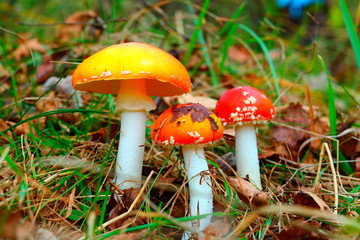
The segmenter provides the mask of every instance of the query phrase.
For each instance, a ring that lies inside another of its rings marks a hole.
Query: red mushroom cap
[[[220,121],[215,114],[200,104],[194,103],[189,103],[185,104],[179,104],[171,107],[164,111],[156,120],[152,126],[152,131],[151,133],[153,141],[159,144],[168,145],[179,145],[204,144],[220,140],[223,134],[223,127]]]
[[[233,125],[237,124],[239,125],[251,123],[254,124],[260,124],[270,120],[274,117],[274,108],[272,103],[270,99],[261,91],[255,88],[248,86],[243,86],[231,89],[225,92],[218,101],[215,110],[215,112],[219,118],[222,122],[224,126],[229,125]]]

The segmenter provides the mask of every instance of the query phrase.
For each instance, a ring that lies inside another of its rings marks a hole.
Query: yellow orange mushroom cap
[[[118,94],[120,89],[120,81],[144,80],[146,85],[145,89],[148,96],[167,96],[180,95],[189,92],[191,88],[191,81],[188,72],[181,62],[168,53],[150,44],[134,42],[129,42],[110,46],[96,53],[83,61],[76,69],[73,74],[72,82],[75,89],[85,91],[109,94]]]
[[[200,144],[204,144],[220,140],[223,134],[223,128],[221,123],[215,114],[200,104],[194,103],[187,103],[185,104],[179,104],[171,107],[164,111],[156,120],[152,126],[151,137],[156,143],[164,145],[179,145]]]

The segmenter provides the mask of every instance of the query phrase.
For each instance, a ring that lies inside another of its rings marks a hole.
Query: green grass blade
[[[231,45],[232,45],[233,41],[233,37],[232,37],[235,33],[235,32],[238,27],[238,26],[234,24],[234,26],[233,24],[228,32],[228,36],[227,34],[226,39],[224,42],[222,50],[222,57],[220,61],[219,68],[220,73],[222,73],[224,68],[224,65],[228,55],[228,50]]]
[[[199,33],[199,41],[202,45],[203,47],[201,48],[203,52],[205,58],[205,62],[209,68],[210,75],[211,77],[211,81],[213,86],[217,86],[219,84],[219,80],[217,75],[213,67],[213,66],[208,48],[206,44],[203,34],[201,30]]]
[[[331,79],[325,64],[322,58],[318,55],[321,65],[327,77],[328,83],[328,93],[327,91],[328,99],[328,103],[330,130],[329,134],[333,136],[336,135],[337,131],[337,118],[335,100],[335,95],[333,90],[332,83]],[[348,175],[353,173],[353,170],[351,166],[348,162],[344,162],[340,164],[341,167],[345,172]],[[340,151],[339,156],[339,160],[342,161],[346,160],[343,154]]]
[[[188,65],[187,64],[189,61],[192,53],[195,47],[196,43],[197,40],[202,27],[202,23],[207,11],[208,7],[210,3],[210,0],[205,0],[198,18],[196,22],[195,28],[192,34],[190,41],[190,43],[187,49],[184,59],[184,65]],[[189,7],[190,11],[194,11],[193,7],[190,5]]]
[[[332,85],[332,82],[327,69],[323,60],[322,57],[318,55],[321,65],[327,77],[328,83],[328,89],[327,93],[328,99],[329,120],[330,126],[330,130],[329,134],[332,135],[336,135],[337,129],[337,119],[336,112],[335,97]]]
[[[355,56],[357,63],[358,68],[360,69],[360,43],[359,38],[356,31],[353,21],[350,14],[345,1],[344,0],[340,0],[340,7],[344,20],[345,24],[349,37]]]
[[[219,36],[222,37],[227,33],[225,39],[221,52],[222,52],[221,58],[219,66],[219,72],[222,73],[224,68],[224,65],[228,55],[228,50],[231,45],[232,45],[233,41],[233,37],[238,27],[238,25],[234,23],[234,20],[239,17],[242,12],[244,8],[246,3],[244,1],[236,10],[230,19],[219,32]]]
[[[10,151],[10,147],[8,146],[4,148],[2,153],[0,157],[0,166],[4,160],[5,160],[8,155]]]
[[[233,27],[234,23],[234,20],[239,17],[243,10],[245,6],[246,2],[243,2],[236,10],[232,16],[231,15],[230,21],[227,21],[223,28],[220,30],[219,35],[220,36],[222,36]]]
[[[195,23],[196,26],[191,38],[189,46],[185,55],[184,61],[184,65],[187,65],[197,41],[198,40],[202,47],[201,47],[205,60],[206,65],[209,67],[210,77],[211,75],[211,81],[213,86],[217,86],[219,84],[219,80],[212,63],[210,54],[203,33],[201,29],[202,27],[202,23],[205,16],[210,3],[210,0],[206,0],[203,5],[201,11],[197,20]],[[195,14],[195,10],[193,6],[189,4],[189,9],[191,13]]]
[[[21,170],[18,166],[10,157],[11,156],[6,155],[8,156],[5,156],[5,160],[9,166],[18,176],[23,177],[23,170]]]
[[[268,50],[265,44],[257,34],[252,30],[246,26],[242,24],[239,24],[239,28],[243,29],[244,30],[252,36],[257,42],[260,46],[265,55],[266,58],[269,64],[274,82],[276,94],[278,98],[280,95],[280,88],[274,64],[271,58]]]

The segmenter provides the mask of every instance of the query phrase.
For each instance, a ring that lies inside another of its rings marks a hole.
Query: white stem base
[[[203,147],[199,146],[194,146],[191,145],[187,146],[182,146],[183,156],[184,154],[185,166],[189,183],[190,205],[190,215],[192,216],[204,214],[208,214],[213,212],[213,199],[212,186],[211,179],[209,175],[209,170],[207,162],[205,158],[204,151]],[[208,216],[198,221],[196,226],[200,232],[205,229],[211,222],[212,216]],[[182,239],[187,239],[190,237],[190,233],[185,232]]]
[[[118,151],[116,166],[116,177],[115,184],[119,186],[120,189],[137,188],[141,187],[141,181],[143,160],[144,154],[145,134],[146,122],[147,116],[145,111],[126,111],[122,112],[121,119],[121,126],[120,141]]]
[[[237,172],[240,177],[246,177],[248,174],[250,179],[258,189],[262,190],[259,163],[256,136],[255,126],[252,124],[245,124],[247,125],[237,126],[235,130],[236,132],[236,160]]]

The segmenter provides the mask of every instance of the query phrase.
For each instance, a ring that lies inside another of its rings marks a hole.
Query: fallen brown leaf
[[[145,230],[135,232],[127,233],[121,233],[121,234],[110,237],[109,240],[137,240],[144,239],[145,235],[147,235],[148,231],[147,229],[143,229]]]
[[[310,118],[308,110],[299,103],[292,103],[277,112],[275,121],[281,122],[293,127],[293,128],[280,125],[274,125],[272,128],[272,135],[275,143],[286,146],[286,151],[281,153],[285,156],[296,160],[299,154],[299,150],[302,143],[313,136],[306,131],[310,131]],[[318,118],[314,118],[315,126],[317,126],[316,133],[321,134],[326,134],[328,131],[328,125]]]
[[[66,24],[61,27],[59,34],[59,40],[62,42],[68,42],[72,39],[77,38],[81,34],[82,34],[84,30],[87,30],[88,37],[92,39],[99,37],[102,33],[106,27],[103,22],[94,11],[90,10],[86,11],[79,11],[74,13],[68,17],[65,21]]]
[[[40,84],[45,82],[52,74],[54,70],[54,62],[52,62],[52,56],[48,55],[44,55],[43,60],[39,67],[37,69],[34,77],[36,81],[36,82]]]
[[[0,220],[2,224],[1,226],[0,239],[11,239],[22,240],[31,239],[33,235],[33,232],[34,228],[31,223],[29,219],[23,221],[23,217],[21,213],[22,212],[12,212],[0,211]]]
[[[269,204],[268,195],[265,193],[257,189],[254,185],[243,178],[238,177],[240,178],[229,178],[229,182],[230,184],[234,189],[237,193],[240,199],[246,203],[252,206],[257,207],[263,206]]]
[[[109,200],[108,207],[107,211],[109,211],[109,220],[113,219],[122,214],[127,212],[134,201],[140,192],[142,188],[131,188],[123,190],[123,194],[121,196],[117,196],[117,193],[113,193]],[[135,206],[133,211],[129,214],[115,222],[110,224],[108,227],[112,230],[114,230],[127,224],[136,225],[147,224],[146,218],[142,217],[136,216],[138,210],[137,210],[140,206],[143,200],[144,196],[141,196],[137,202]]]
[[[238,86],[239,84],[239,83],[238,79],[233,76],[232,75],[223,73],[220,77],[220,81],[222,85],[226,89],[230,89]]]
[[[37,233],[36,238],[36,240],[58,240],[58,238],[56,237],[54,233],[44,228],[40,228]]]
[[[89,133],[89,136],[91,136],[91,140],[93,141],[106,142],[108,138],[109,139],[113,139],[115,137],[119,130],[119,124],[112,124],[109,130],[109,127],[100,128],[98,131],[96,131]]]
[[[209,70],[207,65],[203,62],[203,55],[201,50],[199,49],[194,49],[194,50],[189,60],[187,65],[186,66],[187,69],[191,69],[195,67],[197,67],[197,70],[202,71],[207,71]]]
[[[0,94],[3,94],[10,89],[10,87],[8,83],[1,83],[0,86]]]
[[[56,100],[55,94],[54,92],[50,92],[46,98],[42,98],[37,101],[35,105],[36,109],[40,112],[44,112],[51,111],[59,109],[60,102],[57,98]]]
[[[230,46],[228,50],[228,55],[229,59],[236,61],[240,63],[244,63],[250,61],[252,61],[252,58],[250,52],[240,44],[238,44],[236,45]]]
[[[1,146],[5,144],[9,143],[9,138],[11,141],[12,137],[12,136],[10,132],[8,131],[4,133],[6,135],[4,136],[0,135],[0,146]],[[6,122],[1,119],[0,120],[0,132],[5,130],[9,128],[10,127]]]
[[[30,56],[30,51],[36,51],[42,53],[46,52],[45,51],[45,47],[36,39],[38,38],[32,38],[34,39],[27,40],[23,43],[18,46],[18,48],[13,51],[13,55],[16,60],[18,61],[22,59],[23,57],[27,57]]]
[[[4,79],[10,77],[10,72],[6,69],[4,67],[0,62],[0,79]],[[1,92],[1,86],[0,88],[0,94]]]
[[[68,76],[60,79],[60,78],[52,76],[52,77],[48,78],[44,84],[43,83],[42,91],[44,92],[48,91],[53,88],[54,88],[60,97],[68,98],[71,97],[71,107],[81,107],[83,104],[82,92],[80,91],[75,92],[75,90],[73,86],[72,85],[72,76]],[[48,98],[50,97],[54,98],[54,96],[48,96]]]
[[[45,127],[46,117],[39,117],[41,118],[34,119],[28,122],[26,122],[16,127],[14,131],[14,134],[19,135],[17,136],[25,135],[29,134],[31,132],[30,129],[30,125],[28,124],[33,124],[38,125],[40,129],[43,129],[44,125]],[[36,114],[28,114],[24,119],[28,118],[35,115]],[[34,134],[36,135],[36,131]]]
[[[186,94],[178,97],[178,101],[180,104],[192,102],[193,103],[198,103],[202,105],[211,110],[215,109],[215,108],[217,101],[218,100],[205,96],[195,96],[191,94]]]
[[[328,205],[318,196],[319,192],[315,189],[317,188],[311,188],[301,187],[299,192],[297,192],[294,198],[294,203],[297,204],[314,208],[318,208],[324,211],[330,211],[330,209]]]
[[[359,140],[358,140],[360,133],[359,131],[355,132],[353,131],[341,136],[338,138],[340,151],[348,158],[346,159],[353,159],[359,156],[358,154],[357,156],[357,147],[359,143]],[[339,132],[343,132],[350,128],[354,125],[353,124],[355,120],[352,120],[339,124],[338,129]]]
[[[323,237],[318,233],[319,228],[320,230],[321,228],[321,224],[317,221],[314,220],[310,221],[301,220],[297,220],[288,226],[284,227],[278,235],[279,240],[311,240],[325,240],[329,238]]]
[[[355,166],[354,175],[355,177],[360,178],[360,157],[358,157],[354,160],[358,160],[355,162]]]
[[[212,223],[207,227],[203,230],[203,233],[206,235],[203,237],[199,237],[199,240],[222,239],[230,230],[230,223],[228,219],[224,220],[218,220]]]

